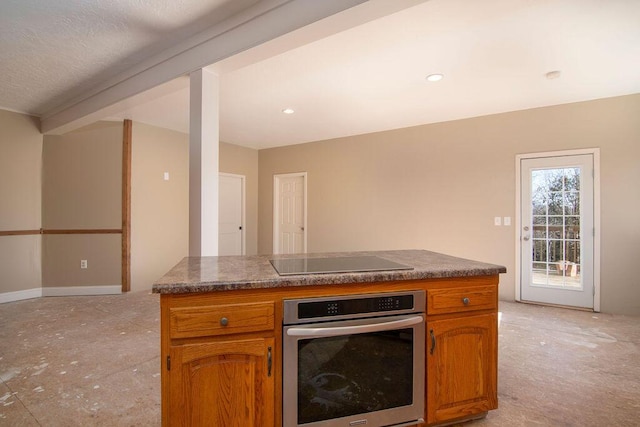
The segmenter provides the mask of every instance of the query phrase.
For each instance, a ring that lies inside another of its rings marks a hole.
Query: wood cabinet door
[[[169,391],[169,426],[259,427],[270,427],[274,425],[274,376],[271,364],[274,341],[273,337],[253,339],[183,345],[170,347]]]
[[[497,408],[497,317],[495,313],[427,322],[427,424],[433,424],[478,414]]]

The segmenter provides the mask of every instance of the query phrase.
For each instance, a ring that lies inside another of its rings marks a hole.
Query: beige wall
[[[177,132],[135,122],[133,126],[132,163],[132,290],[149,289],[155,280],[161,277],[181,259],[188,255],[188,212],[189,206],[188,177],[188,134]],[[246,242],[248,255],[257,254],[257,203],[258,151],[221,142],[219,171],[246,176]],[[164,181],[163,176],[164,172],[169,172],[170,181]]]
[[[100,122],[61,136],[49,135],[44,136],[43,161],[43,229],[121,229],[121,224],[122,122]],[[43,287],[100,286],[121,285],[121,235],[91,235],[43,235]],[[80,270],[80,259],[88,260],[88,269]]]
[[[640,206],[640,192],[633,186],[640,181],[640,94],[588,102],[522,111],[261,151],[221,143],[220,171],[247,176],[247,254],[272,252],[272,174],[307,171],[309,183],[309,251],[314,252],[398,248],[423,248],[506,265],[509,272],[501,278],[501,299],[514,299],[515,231],[512,227],[493,227],[493,216],[515,216],[515,154],[593,147],[601,148],[602,222],[602,311],[640,314],[640,286],[633,266],[640,251],[640,224],[635,220]],[[51,228],[120,228],[122,123],[99,123],[63,136],[44,136],[39,133],[36,118],[0,110],[0,178],[0,230]],[[40,286],[109,285],[119,284],[119,235],[99,236],[44,236],[44,244],[38,236],[0,236],[0,293],[36,288]],[[157,183],[152,175],[167,168],[161,164],[150,167],[153,140],[173,148],[183,145],[186,135],[135,123],[134,133],[134,186],[151,185],[152,191],[137,193],[133,213],[158,211],[156,202],[147,200]],[[140,268],[131,275],[145,289],[156,271],[146,270],[144,258],[135,260]],[[187,233],[177,232],[169,238],[176,249],[182,246]],[[178,153],[163,152],[153,159],[160,164],[163,158],[181,159]],[[186,187],[173,193],[176,200],[186,200]],[[89,259],[89,270],[79,270],[79,259]],[[170,168],[171,185],[178,185],[177,176]],[[140,242],[133,227],[134,250]],[[138,218],[153,219],[153,213]]]
[[[188,160],[188,135],[183,133],[134,122],[132,134],[132,192],[131,207],[132,211],[131,244],[131,287],[133,291],[146,289],[150,291],[152,283],[162,276],[181,259],[188,254],[189,199],[188,186],[189,181]],[[169,172],[169,180],[165,181],[163,177],[164,172]]]
[[[246,255],[253,255],[257,254],[258,240],[258,151],[251,149],[225,143],[220,143],[220,161],[219,168],[220,172],[236,174],[245,176],[245,189],[246,193],[245,198],[246,222],[245,226],[246,246]]]
[[[42,136],[39,131],[38,119],[27,115],[0,110],[0,231],[37,230],[41,228]],[[42,282],[41,273],[41,235],[29,235],[27,236],[0,236],[0,293],[21,291],[40,288]]]
[[[121,229],[121,192],[122,122],[100,122],[61,136],[48,135],[43,138],[38,129],[37,119],[0,110],[0,124],[3,130],[0,140],[3,154],[0,158],[1,166],[0,230],[47,229]],[[188,253],[188,135],[136,122],[133,127],[132,162],[132,253],[131,266],[132,290],[149,289],[152,283]],[[45,287],[110,286],[121,284],[121,234],[97,235],[48,235],[0,237],[0,293]],[[246,232],[247,254],[255,254],[257,250],[257,200],[258,152],[254,150],[222,143],[220,147],[220,171],[246,176]],[[79,269],[81,259],[88,259],[88,269]],[[170,172],[170,181],[163,181],[163,172]]]
[[[515,154],[596,147],[601,148],[602,242],[601,292],[602,311],[640,314],[640,285],[635,267],[640,249],[640,223],[637,218],[640,207],[640,192],[634,187],[640,180],[640,94],[622,97],[494,115],[307,144],[259,151],[259,253],[270,253],[272,245],[273,174],[307,171],[308,175],[308,252],[419,248],[505,265],[509,272],[501,277],[500,298],[514,300],[515,227],[493,226],[493,216],[515,216]]]
[[[42,263],[44,288],[59,287],[94,286],[121,286],[121,234],[83,234],[81,235],[43,235],[43,255]],[[88,269],[80,269],[80,259],[88,260]]]

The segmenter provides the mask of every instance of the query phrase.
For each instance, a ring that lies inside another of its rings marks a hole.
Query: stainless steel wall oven
[[[425,291],[413,291],[284,301],[283,354],[283,427],[342,427],[361,426],[372,427],[412,425],[423,421],[425,380]]]

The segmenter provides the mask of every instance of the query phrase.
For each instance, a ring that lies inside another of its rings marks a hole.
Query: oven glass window
[[[412,404],[413,378],[413,329],[407,329],[332,337],[306,339],[298,341],[298,423],[302,424],[393,408]]]

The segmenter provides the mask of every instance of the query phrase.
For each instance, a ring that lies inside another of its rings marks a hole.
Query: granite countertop
[[[493,275],[506,272],[506,268],[502,266],[464,259],[424,250],[396,250],[388,251],[354,252],[311,254],[242,256],[198,257],[187,257],[182,260],[164,276],[152,285],[153,293],[170,294],[195,293],[247,289],[252,289],[356,283],[462,277]],[[270,259],[296,258],[341,257],[346,256],[375,256],[414,267],[409,270],[315,274],[280,276],[271,265]]]

